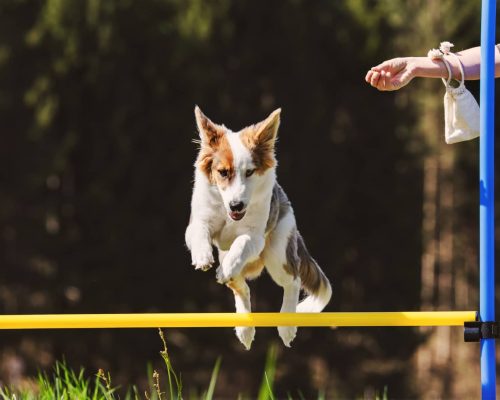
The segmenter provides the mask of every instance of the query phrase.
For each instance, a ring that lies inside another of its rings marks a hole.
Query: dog
[[[206,271],[214,265],[213,244],[218,250],[219,266],[216,271],[217,281],[231,289],[235,298],[236,313],[251,313],[250,289],[245,281],[257,278],[265,268],[273,279],[284,291],[281,312],[321,312],[330,300],[332,292],[329,280],[309,253],[297,228],[293,209],[284,191],[277,182],[276,169],[275,147],[280,120],[281,109],[274,110],[265,120],[236,132],[213,122],[196,105],[195,117],[200,139],[196,141],[200,146],[195,165],[195,174],[191,205],[191,216],[185,235],[186,244],[191,253],[192,265],[198,270]],[[248,351],[255,336],[255,327],[236,327],[236,335]],[[285,346],[289,347],[297,332],[297,327],[278,327],[278,332]],[[300,289],[304,289],[308,296],[299,302]]]

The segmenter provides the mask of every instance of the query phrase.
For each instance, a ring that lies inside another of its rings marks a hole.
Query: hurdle
[[[288,326],[317,327],[335,327],[426,326],[462,326],[466,323],[472,323],[477,320],[477,313],[473,311],[433,311],[429,312],[355,312],[295,313],[154,313],[132,314],[96,314],[8,315],[0,316],[0,329],[66,329],[105,328],[212,328],[244,326],[265,327]]]

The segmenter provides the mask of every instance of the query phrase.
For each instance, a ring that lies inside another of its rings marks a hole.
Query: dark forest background
[[[1,0],[0,5],[0,310],[1,314],[48,313],[194,312],[233,311],[232,293],[216,283],[214,273],[194,271],[184,244],[196,152],[193,106],[197,103],[211,119],[236,130],[261,120],[276,107],[283,107],[277,154],[279,162],[278,176],[293,204],[300,229],[311,252],[333,282],[334,294],[327,311],[474,310],[478,308],[478,140],[451,146],[444,144],[442,97],[445,91],[439,80],[417,80],[401,91],[380,93],[363,82],[366,71],[383,60],[401,55],[422,55],[445,39],[454,42],[456,51],[480,44],[480,2],[416,0],[275,1],[131,0]],[[166,335],[172,360],[189,389],[206,388],[215,359],[222,355],[222,368],[216,394],[219,398],[234,398],[240,393],[256,396],[268,347],[276,341],[279,350],[276,392],[281,396],[301,390],[307,399],[326,389],[327,398],[367,396],[388,386],[390,398],[479,397],[479,347],[462,341],[462,328],[436,329],[391,328],[349,329],[301,329],[290,350],[281,345],[275,329],[259,329],[251,352],[245,351],[230,329],[167,330]],[[2,331],[0,350],[0,380],[17,383],[65,357],[70,366],[109,369],[116,383],[144,385],[148,360],[160,366],[161,343],[155,330]],[[255,311],[279,310],[281,290],[265,275],[251,283]],[[477,95],[477,81],[467,85]]]

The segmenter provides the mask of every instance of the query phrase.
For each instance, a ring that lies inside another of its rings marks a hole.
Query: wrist
[[[413,65],[414,71],[414,76],[417,77],[435,78],[439,78],[448,79],[448,72],[442,60],[434,60],[427,57],[413,57],[411,61]]]

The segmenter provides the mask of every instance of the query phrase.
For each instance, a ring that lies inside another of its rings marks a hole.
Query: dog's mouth
[[[236,212],[238,211],[232,211],[228,213],[230,214],[229,215],[232,220],[237,221],[241,220],[245,215],[246,213],[246,211]]]

